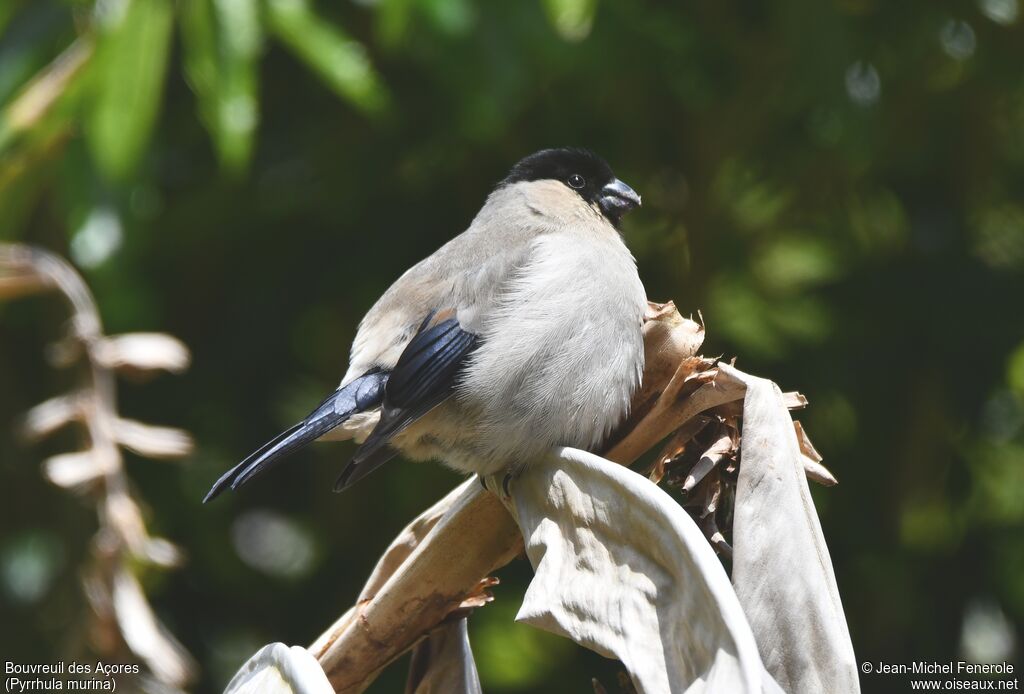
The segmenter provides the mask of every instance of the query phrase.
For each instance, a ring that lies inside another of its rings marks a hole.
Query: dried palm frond
[[[149,534],[140,500],[133,492],[124,467],[121,448],[128,449],[143,457],[162,459],[180,458],[192,451],[192,438],[183,430],[146,424],[118,416],[114,374],[141,375],[162,370],[179,373],[189,365],[189,350],[171,335],[150,333],[104,336],[99,311],[87,286],[75,270],[58,256],[37,248],[14,244],[0,244],[0,299],[54,289],[68,302],[72,312],[67,335],[49,350],[51,362],[62,367],[83,362],[83,383],[73,392],[50,399],[31,409],[22,420],[21,432],[28,441],[43,439],[65,426],[76,425],[84,432],[82,450],[52,456],[43,463],[43,475],[55,485],[73,491],[97,509],[98,529],[92,543],[91,565],[84,570],[84,591],[91,608],[90,636],[93,649],[101,656],[122,657],[126,650],[145,663],[153,677],[168,687],[183,687],[195,676],[195,661],[156,618],[136,574],[140,564],[167,568],[180,564],[184,555],[172,542]]]
[[[408,526],[383,555],[354,606],[311,645],[336,692],[362,692],[386,665],[429,635],[455,612],[484,579],[523,551],[523,535],[501,501],[504,484],[498,483],[492,495],[470,478]],[[686,507],[715,551],[730,557],[731,516],[740,469],[742,445],[742,418],[748,378],[725,363],[696,355],[703,340],[703,327],[679,315],[673,304],[651,304],[644,325],[646,363],[642,389],[635,395],[630,417],[612,436],[604,458],[628,466],[662,441],[669,440],[649,471],[650,479],[678,489]],[[816,458],[806,437],[800,428],[802,461],[809,478],[835,481]],[[797,393],[780,394],[780,402],[791,409],[806,406],[806,400]]]

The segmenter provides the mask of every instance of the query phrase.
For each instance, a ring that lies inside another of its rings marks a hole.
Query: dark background
[[[704,313],[707,354],[737,355],[740,367],[807,394],[812,406],[800,415],[840,486],[814,490],[859,660],[1019,659],[1024,606],[1024,21],[1017,0],[704,2],[392,0],[353,2],[153,0],[117,2],[2,0],[0,24],[0,238],[35,243],[75,259],[94,291],[109,333],[159,329],[189,344],[195,361],[186,375],[121,386],[124,415],[190,430],[199,448],[185,463],[127,462],[152,530],[183,546],[190,562],[173,572],[140,571],[156,610],[203,667],[198,691],[217,690],[256,647],[273,640],[306,645],[351,603],[379,553],[406,522],[458,482],[440,466],[393,463],[341,497],[329,492],[349,444],[315,446],[282,470],[204,508],[199,500],[219,473],[310,409],[339,380],[359,317],[398,274],[466,226],[490,188],[519,157],[545,146],[582,145],[601,153],[645,201],[623,224],[650,297]],[[0,605],[0,653],[12,661],[56,660],[80,649],[87,615],[78,578],[96,522],[91,508],[41,479],[39,461],[74,446],[70,436],[26,448],[12,433],[18,414],[75,383],[75,373],[49,368],[42,349],[61,332],[66,312],[53,296],[0,305]],[[503,571],[496,602],[472,616],[470,629],[485,691],[587,691],[593,674],[612,687],[615,666],[564,641],[511,622],[530,573],[524,561]],[[57,87],[58,99],[26,124],[11,115],[19,93],[76,39],[96,47],[82,70]],[[396,691],[405,675],[401,666],[385,673],[373,691]],[[867,692],[897,687],[897,678],[866,677]]]

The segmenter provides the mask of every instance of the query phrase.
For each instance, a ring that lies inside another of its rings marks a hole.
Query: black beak
[[[598,204],[604,215],[613,222],[617,223],[625,213],[641,205],[641,197],[628,185],[618,179],[615,179],[602,188]]]

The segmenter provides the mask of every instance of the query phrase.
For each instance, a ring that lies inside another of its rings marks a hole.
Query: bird
[[[300,422],[279,434],[220,477],[203,500],[208,502],[229,488],[234,491],[300,448],[321,437],[350,438],[361,444],[336,481],[335,491],[346,489],[397,455],[413,460],[437,460],[459,472],[478,475],[513,474],[554,447],[565,446],[594,451],[627,415],[632,395],[640,385],[644,363],[642,324],[647,301],[635,260],[622,238],[621,219],[641,203],[641,196],[616,176],[604,159],[587,149],[561,147],[537,151],[518,161],[490,193],[467,229],[401,275],[363,316],[351,347],[349,366],[338,388]]]

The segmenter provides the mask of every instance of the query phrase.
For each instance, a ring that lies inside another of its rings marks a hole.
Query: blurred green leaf
[[[0,239],[16,239],[16,232],[29,214],[41,193],[49,172],[49,164],[55,151],[63,143],[64,137],[60,134],[47,133],[48,137],[42,138],[37,146],[14,155],[7,155],[0,166]]]
[[[1010,526],[1024,523],[1024,507],[1021,503],[1021,499],[1024,494],[1024,445],[1008,442],[999,444],[983,443],[970,452],[971,466],[975,483],[973,503],[975,515],[985,522]]]
[[[515,621],[517,608],[516,600],[497,600],[485,610],[478,611],[469,625],[470,635],[482,680],[496,689],[530,691],[547,678],[560,658],[566,657],[573,649],[571,642],[551,634]]]
[[[735,158],[726,161],[721,165],[713,185],[713,194],[742,230],[762,230],[770,227],[788,210],[794,196],[793,192],[770,178],[761,174],[756,167]]]
[[[0,238],[13,238],[17,229],[28,216],[48,181],[53,162],[64,150],[70,134],[76,107],[80,104],[94,50],[93,42],[82,39],[74,42],[55,59],[39,71],[0,112]]]
[[[414,0],[380,0],[377,11],[375,14],[378,39],[381,43],[390,48],[399,45],[405,37],[412,18],[414,6]]]
[[[995,269],[1006,270],[1018,270],[1024,267],[1024,206],[1011,203],[985,205],[974,212],[970,227],[973,238],[974,253],[984,262]]]
[[[20,0],[4,0],[6,1],[0,4],[0,34],[2,34],[20,6],[21,4]]]
[[[768,318],[773,306],[741,275],[725,275],[716,279],[710,288],[707,316],[711,317],[708,327],[710,334],[720,334],[734,341],[744,353],[773,358],[784,353],[785,344]]]
[[[385,86],[372,66],[364,46],[348,36],[339,28],[317,17],[304,0],[268,0],[269,24],[274,33],[302,60],[318,74],[332,90],[344,99],[366,113],[376,114],[386,110],[389,100]]]
[[[467,0],[422,0],[424,8],[433,26],[445,34],[454,35],[463,35],[471,29],[474,21],[475,14],[473,5]]]
[[[425,22],[429,27],[449,36],[463,36],[473,29],[477,15],[477,8],[467,0],[377,0],[375,16],[377,39],[387,48],[398,48],[408,37],[410,27],[416,27],[421,32]]]
[[[779,333],[794,342],[815,343],[825,339],[832,330],[833,320],[826,303],[812,295],[800,295],[782,300],[776,300],[771,303],[768,318]]]
[[[544,7],[549,20],[561,37],[569,41],[580,41],[584,39],[590,34],[597,5],[597,0],[544,0]]]
[[[55,129],[61,129],[71,115],[71,108],[82,91],[84,75],[95,54],[93,43],[87,40],[80,40],[73,43],[50,63],[44,67],[5,105],[0,115],[0,154],[8,149],[20,136],[31,133],[36,143],[49,140]]]
[[[1009,356],[1007,366],[1007,380],[1011,388],[1019,397],[1024,398],[1024,342],[1021,342]]]
[[[906,242],[909,224],[904,206],[898,197],[890,190],[882,190],[851,195],[847,203],[847,213],[854,239],[860,247],[869,253],[884,255],[900,249]]]
[[[126,181],[134,171],[149,142],[157,117],[162,95],[172,28],[173,9],[169,0],[132,0],[122,12],[109,11],[111,16],[100,22],[96,60],[93,66],[91,102],[85,125],[86,136],[100,170],[111,180]]]
[[[834,278],[840,270],[840,264],[831,247],[821,239],[798,237],[782,237],[772,241],[753,261],[753,271],[760,281],[768,288],[781,292],[795,291],[810,285],[816,285]]]
[[[923,552],[948,552],[955,548],[962,539],[963,531],[963,523],[948,505],[944,498],[917,499],[907,502],[900,515],[900,539],[904,546]]]
[[[225,149],[218,126],[220,67],[219,63],[216,22],[210,0],[192,0],[181,5],[179,24],[183,51],[182,60],[186,81],[196,97],[200,117],[211,136],[224,164]]]
[[[259,122],[258,99],[258,60],[263,41],[261,22],[256,0],[192,0],[182,6],[181,27],[184,51],[184,66],[189,83],[198,99],[200,115],[212,137],[222,166],[230,173],[236,174],[247,169],[252,156],[254,137]]]
[[[179,22],[183,51],[182,59],[187,82],[200,101],[199,105],[204,119],[208,118],[210,127],[214,124],[216,111],[214,99],[216,93],[219,74],[219,64],[216,21],[210,0],[192,0],[181,5]]]

